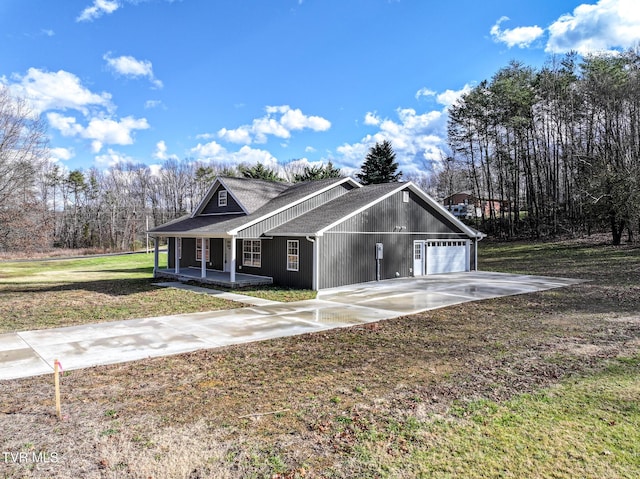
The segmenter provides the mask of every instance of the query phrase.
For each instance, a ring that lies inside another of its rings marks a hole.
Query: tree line
[[[24,99],[13,97],[6,87],[0,86],[0,252],[15,251],[47,251],[53,247],[68,248],[89,248],[115,251],[136,249],[144,245],[146,230],[191,212],[203,197],[216,176],[235,176],[294,182],[336,177],[342,173],[331,162],[315,166],[295,161],[279,166],[277,170],[261,165],[230,165],[202,163],[189,158],[182,160],[170,159],[155,167],[133,163],[118,164],[105,169],[67,170],[49,159],[46,129],[43,119],[32,112]]]
[[[594,56],[579,59],[575,53],[553,58],[539,70],[514,61],[461,97],[449,110],[448,134],[451,156],[445,159],[439,173],[432,178],[404,176],[399,171],[391,143],[385,140],[370,148],[357,177],[363,184],[416,179],[419,185],[442,197],[461,190],[471,190],[476,198],[489,200],[489,210],[473,223],[482,231],[501,238],[528,237],[587,233],[607,227],[615,245],[620,243],[625,232],[630,236],[640,233],[640,57],[636,49],[619,54]],[[0,251],[46,250],[54,247],[126,250],[142,246],[145,230],[193,211],[216,176],[237,176],[292,182],[341,176],[341,171],[331,163],[314,166],[294,161],[274,169],[261,165],[227,165],[204,163],[189,159],[164,161],[159,167],[130,163],[119,164],[102,170],[96,168],[68,171],[49,159],[45,122],[31,112],[25,100],[11,96],[7,88],[0,85]]]
[[[588,233],[605,228],[609,230],[614,244],[620,244],[624,234],[638,234],[640,227],[640,57],[637,49],[622,53],[579,58],[574,53],[551,58],[543,68],[535,69],[515,61],[500,70],[489,80],[482,81],[449,110],[448,139],[453,154],[445,163],[439,180],[450,193],[464,189],[472,190],[475,197],[491,200],[488,215],[483,210],[480,225],[484,231],[506,238],[525,236],[539,238],[551,235]]]

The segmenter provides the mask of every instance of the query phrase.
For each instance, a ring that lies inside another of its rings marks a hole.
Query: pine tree
[[[340,169],[334,167],[332,162],[330,160],[326,165],[314,166],[312,167],[306,166],[301,174],[296,174],[294,177],[294,182],[299,182],[317,180],[335,178],[339,178],[341,175]]]
[[[258,179],[270,181],[283,181],[275,170],[267,167],[260,163],[256,163],[255,165],[251,166],[246,165],[242,164],[238,166],[238,170],[241,176],[245,178]]]
[[[376,143],[369,151],[361,168],[361,172],[355,175],[363,185],[394,182],[401,180],[402,172],[397,170],[399,166],[395,159],[396,157],[391,144],[387,139],[380,143]]]

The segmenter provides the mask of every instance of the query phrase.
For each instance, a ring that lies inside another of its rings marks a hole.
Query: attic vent
[[[404,203],[408,203],[409,201],[409,191],[403,191],[402,194],[403,192],[402,200]]]
[[[218,192],[218,205],[219,207],[223,207],[227,206],[227,192],[226,190],[222,190]]]

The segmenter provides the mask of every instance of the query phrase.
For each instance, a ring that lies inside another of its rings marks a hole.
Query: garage
[[[469,264],[469,242],[464,240],[436,240],[420,241],[414,241],[413,252],[414,276],[419,276],[444,273],[468,271],[467,265]]]

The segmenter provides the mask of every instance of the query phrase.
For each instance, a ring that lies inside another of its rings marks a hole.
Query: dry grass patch
[[[634,446],[640,441],[640,413],[638,406],[640,323],[636,320],[640,299],[634,293],[640,256],[637,249],[628,248],[608,265],[608,274],[597,268],[598,280],[556,290],[471,303],[357,327],[72,372],[63,379],[65,421],[59,423],[52,414],[51,378],[41,377],[0,383],[0,449],[11,451],[57,451],[63,459],[55,465],[3,464],[9,477],[235,477],[591,477],[640,477],[640,459]],[[500,256],[526,258],[524,245],[490,246],[484,257],[497,266],[512,267],[512,261],[500,263]],[[599,246],[594,253],[575,251],[571,254],[596,257],[608,254],[608,248]],[[538,250],[538,270],[551,271],[543,251]],[[588,265],[576,260],[574,268],[589,269]],[[564,268],[559,275],[579,275]],[[563,248],[561,244],[547,246],[553,251]],[[549,254],[549,262],[563,258]]]

